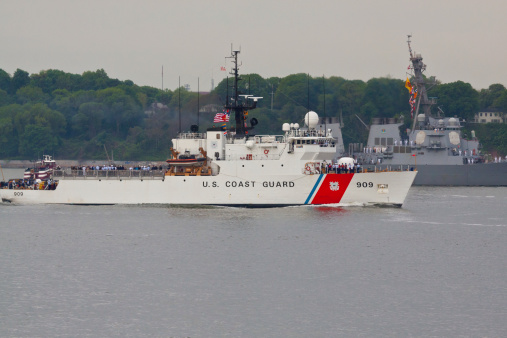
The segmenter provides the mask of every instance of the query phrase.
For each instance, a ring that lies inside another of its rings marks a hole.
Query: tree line
[[[230,82],[224,78],[212,92],[206,94],[189,91],[182,87],[173,91],[135,85],[131,80],[122,81],[110,78],[103,69],[76,74],[72,74],[57,70],[46,70],[34,75],[18,69],[11,75],[0,68],[0,159],[35,159],[45,153],[68,159],[102,159],[106,157],[105,148],[113,153],[116,159],[127,160],[163,160],[168,157],[172,139],[180,131],[189,131],[192,124],[198,124],[201,131],[213,125],[213,117],[216,111],[205,108],[223,106],[227,95],[231,95]],[[409,94],[402,80],[387,78],[373,78],[367,81],[345,79],[341,77],[317,78],[300,73],[282,77],[264,78],[257,74],[243,75],[239,87],[240,93],[262,96],[257,108],[250,113],[249,118],[254,117],[260,122],[256,129],[257,134],[281,133],[281,125],[286,122],[301,122],[307,110],[315,110],[320,116],[333,117],[342,117],[345,127],[342,131],[345,143],[366,141],[367,131],[356,116],[367,123],[374,117],[404,117],[408,127],[410,120]],[[449,116],[458,116],[470,122],[479,110],[491,109],[507,112],[507,90],[502,84],[492,84],[488,89],[476,90],[468,83],[458,81],[433,87],[428,91],[429,96],[438,98],[438,106]],[[505,125],[477,128],[487,151],[495,150],[507,155],[507,134]]]

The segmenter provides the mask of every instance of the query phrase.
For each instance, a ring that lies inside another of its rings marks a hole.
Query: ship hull
[[[27,190],[4,189],[0,190],[2,201],[20,204],[71,204],[94,205],[119,204],[158,204],[248,206],[270,206],[314,204],[357,205],[384,205],[401,206],[417,173],[415,172],[398,172],[304,175],[270,175],[245,178],[237,176],[224,175],[210,176],[169,176],[145,179],[121,179],[116,178],[104,179],[91,178],[71,179],[60,179],[56,190]]]
[[[463,165],[433,165],[429,164],[417,165],[418,174],[415,179],[413,185],[418,186],[507,186],[507,161],[500,163],[490,163]],[[400,165],[381,165],[376,168],[398,168]],[[366,164],[366,168],[371,167]],[[402,166],[406,168],[407,164]],[[415,167],[413,164],[411,167]]]

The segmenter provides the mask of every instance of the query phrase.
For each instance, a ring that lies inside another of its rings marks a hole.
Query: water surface
[[[413,187],[403,208],[315,207],[311,206],[267,209],[158,207],[154,206],[25,206],[0,204],[0,337],[132,336],[207,337],[320,337],[339,336],[354,337],[433,336],[507,337],[507,270],[505,266],[507,253],[506,188],[471,188]]]

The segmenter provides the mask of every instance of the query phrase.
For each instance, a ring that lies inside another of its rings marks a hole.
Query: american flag
[[[217,113],[214,118],[214,123],[223,122],[228,122],[229,120],[229,114],[223,113]]]

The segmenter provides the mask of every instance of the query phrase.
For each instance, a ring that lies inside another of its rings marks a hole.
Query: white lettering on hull
[[[291,181],[264,181],[260,184],[265,188],[291,188],[295,187],[295,183]],[[254,181],[225,181],[225,187],[230,188],[255,188],[258,182]],[[202,184],[203,188],[211,187],[215,188],[220,186],[216,181],[207,182],[209,181],[203,181]]]

